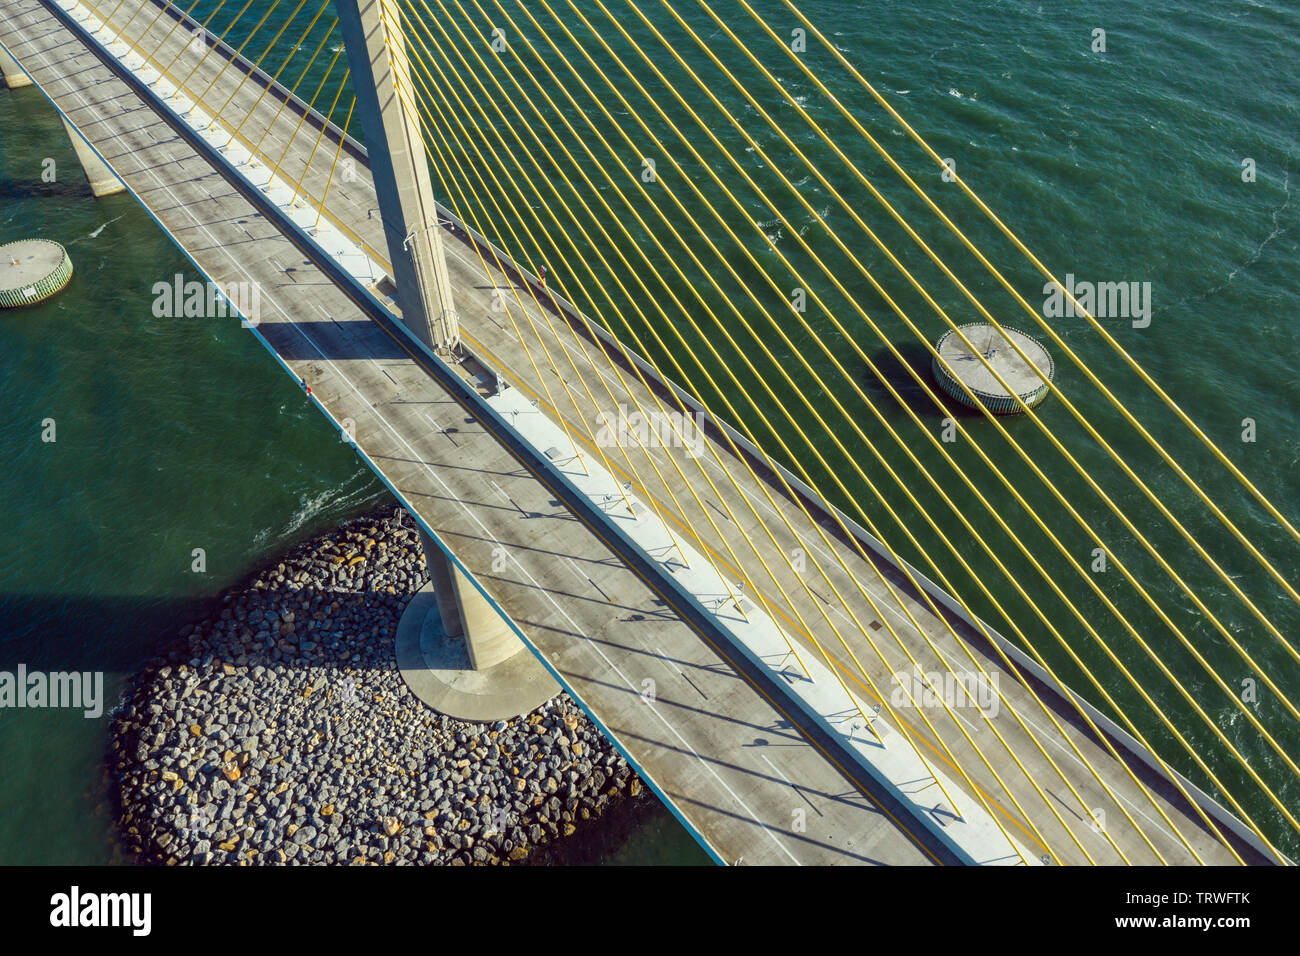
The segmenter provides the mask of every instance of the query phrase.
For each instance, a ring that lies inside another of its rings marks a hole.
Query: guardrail
[[[405,345],[407,352],[510,452],[661,597],[676,599],[670,605],[716,652],[727,646],[746,654],[735,639],[695,597],[670,576],[542,455],[516,436],[505,420],[441,359],[392,316],[378,298],[344,270],[272,202],[250,186],[213,146],[203,139],[153,91],[106,50],[57,3],[43,0],[46,6],[185,139],[264,215],[276,222],[296,246],[342,288],[352,288],[353,299],[369,317]],[[827,532],[845,544],[860,547],[882,566],[910,574],[974,646],[987,646],[986,633],[1020,669],[1022,679],[1031,680],[1068,713],[1076,703],[1148,779],[1167,780],[1151,755],[1130,735],[1082,697],[1053,679],[1020,648],[981,620],[969,615],[952,596],[907,562],[895,557],[885,545],[778,463],[769,464],[757,447],[730,425],[708,413],[688,391],[658,373],[643,358],[621,344],[608,329],[587,319],[576,306],[542,285],[540,279],[439,203],[439,213],[483,253],[533,292],[539,302],[623,368],[641,372],[660,397],[698,419],[715,438],[724,436],[745,455],[751,468],[782,497],[789,497],[776,479],[785,481]],[[209,46],[245,71],[277,99],[368,168],[368,149],[222,41]],[[817,726],[816,741],[844,755],[892,791],[896,789],[856,752],[839,743],[839,733],[747,655],[745,673],[780,698],[791,702]],[[1208,815],[1266,862],[1273,856],[1244,824],[1184,776],[1173,771],[1179,782]],[[974,862],[934,822],[905,799],[898,801],[959,859]],[[391,271],[391,263],[309,196],[321,213]],[[170,6],[166,11],[183,25],[201,29],[199,22]],[[530,640],[512,623],[521,638],[537,654]],[[506,614],[485,591],[484,595],[508,621]],[[1166,797],[1180,803],[1178,794]]]

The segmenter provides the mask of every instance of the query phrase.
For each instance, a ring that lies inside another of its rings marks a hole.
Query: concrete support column
[[[474,669],[483,670],[502,662],[517,653],[530,653],[509,624],[442,549],[421,531],[421,537],[444,631],[451,637],[461,638],[465,643],[470,665]]]
[[[507,719],[531,711],[561,691],[559,685],[504,618],[434,540],[420,532],[431,580],[407,605],[398,627],[396,657],[404,680],[415,695],[431,707],[451,717],[479,722]]]
[[[76,128],[61,114],[61,119],[70,142],[76,154],[95,197],[107,196],[123,191],[126,187],[95,152]],[[32,81],[23,71],[16,60],[4,47],[0,47],[0,70],[3,74],[5,84],[8,88],[13,89],[32,85]]]
[[[439,545],[431,540],[421,529],[420,536],[426,559],[426,566],[430,576],[430,584],[433,590],[444,633],[454,637],[461,637],[465,634],[460,614],[455,578],[460,572],[442,551]]]
[[[404,324],[429,347],[446,354],[459,344],[459,327],[430,177],[411,73],[398,13],[392,0],[336,0],[336,7],[348,57],[390,259],[398,303]]]
[[[65,130],[81,164],[83,171],[95,197],[103,197],[124,191],[126,187],[94,150],[88,144],[77,129],[66,119],[61,117]]]
[[[31,85],[32,81],[24,72],[16,61],[4,47],[0,47],[0,70],[3,74],[5,84],[10,90]]]

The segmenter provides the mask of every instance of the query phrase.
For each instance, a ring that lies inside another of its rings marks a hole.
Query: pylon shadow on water
[[[907,408],[927,422],[944,416],[959,417],[982,417],[981,413],[950,398],[939,389],[932,372],[932,354],[920,342],[895,344],[902,361],[889,349],[883,346],[870,356],[880,377],[863,362],[861,369],[862,389],[883,413]],[[916,379],[920,378],[934,394],[933,399]],[[898,395],[897,399],[881,380],[882,376]]]

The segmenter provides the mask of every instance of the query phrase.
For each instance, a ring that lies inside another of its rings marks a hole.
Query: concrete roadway
[[[263,289],[261,334],[336,421],[353,418],[359,445],[413,509],[442,537],[672,803],[728,862],[743,855],[747,862],[930,862],[937,852],[918,845],[915,822],[872,786],[850,782],[796,731],[784,715],[669,614],[649,591],[430,380],[406,352],[371,321],[34,0],[17,0],[0,13],[0,37],[212,279],[258,281]],[[899,641],[925,670],[973,669],[953,635],[892,567],[881,568],[944,659],[940,662],[861,555],[839,536],[818,539],[806,514],[778,488],[767,489],[795,532],[788,531],[754,478],[730,449],[715,441],[716,453],[692,462],[677,448],[628,449],[645,485],[636,494],[660,507],[675,532],[747,581],[746,593],[784,622],[804,654],[814,655],[805,620],[867,706],[875,701],[833,631],[837,629],[884,693],[894,671],[910,670]],[[1024,688],[981,643],[971,642],[1007,700],[992,722],[975,710],[928,708],[938,739],[908,710],[899,711],[931,761],[957,764],[971,777],[957,799],[975,801],[971,783],[981,789],[1011,833],[1036,852],[1044,852],[1033,831],[1066,863],[1107,862],[1159,862],[1123,814],[1130,813],[1169,863],[1195,862],[1156,810],[1076,716],[1050,697],[1069,738],[1119,796],[1120,806],[1100,787]],[[517,278],[482,264],[478,248],[459,230],[449,234],[449,257],[467,344],[488,365],[527,393],[555,420],[567,419],[587,455],[600,459],[589,437],[598,422],[580,378],[611,417],[618,402],[655,408],[644,385],[574,331],[561,312],[547,316],[523,287],[526,310],[561,367],[535,371],[506,314],[493,309],[493,292],[517,285]],[[223,115],[250,119],[242,129],[293,180],[309,166],[307,190],[319,197],[336,151],[337,137],[313,149],[314,131],[252,82],[244,84]],[[347,146],[358,175],[332,183],[326,210],[379,257],[385,248],[365,163]],[[1207,863],[1232,860],[1169,786],[1141,771],[1158,804]],[[958,720],[989,758],[1024,811],[1016,808],[958,729]],[[1084,800],[1075,798],[1010,711],[1014,707]],[[218,75],[216,55],[197,67],[189,84],[196,94]],[[757,548],[752,550],[700,476],[701,465]],[[988,725],[994,723],[1044,792],[1010,761]],[[530,351],[541,357],[531,326],[506,294]],[[164,14],[140,46],[153,50],[173,23]],[[877,658],[849,614],[867,624],[886,659]],[[159,61],[165,66],[189,33],[177,28]],[[798,575],[787,557],[797,547],[810,555],[809,569]],[[497,543],[510,555],[507,573],[490,570]],[[124,24],[140,7],[140,0],[125,0],[114,23]],[[654,681],[658,700],[648,705],[638,693],[647,678]],[[616,473],[630,467],[620,451],[604,448]],[[156,11],[147,3],[131,27],[140,32]],[[1091,807],[1104,811],[1106,832],[1092,824]],[[886,616],[884,629],[863,595],[868,593]],[[667,489],[648,466],[647,453],[667,481]],[[566,386],[583,399],[577,410],[568,400]],[[674,470],[671,454],[700,501]],[[808,829],[793,826],[801,808]],[[718,460],[740,485],[736,493]],[[882,720],[887,736],[900,728]]]
[[[854,786],[764,698],[657,602],[655,595],[567,513],[555,507],[551,495],[423,373],[420,368],[89,51],[34,0],[18,0],[0,9],[0,39],[214,282],[257,281],[262,288],[260,333],[293,373],[311,382],[313,395],[336,421],[354,419],[359,447],[382,467],[387,480],[483,581],[580,699],[724,862],[924,864],[943,857],[903,834],[914,825],[883,795],[884,808]],[[491,573],[493,548],[500,544],[509,558],[506,573]],[[654,680],[654,701],[641,696],[645,680]]]

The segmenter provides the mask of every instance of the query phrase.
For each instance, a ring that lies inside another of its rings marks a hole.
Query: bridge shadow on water
[[[94,198],[89,184],[84,181],[24,182],[13,180],[0,180],[0,204],[30,199],[59,197],[73,199],[85,199]]]
[[[68,671],[134,674],[150,659],[185,645],[180,629],[218,619],[224,607],[232,607],[256,576],[214,595],[174,598],[141,596],[13,595],[0,596],[0,671],[13,672],[19,663],[31,671]],[[404,591],[394,594],[372,590],[332,590],[308,586],[296,590],[280,585],[260,591],[264,608],[292,606],[299,629],[289,643],[296,645],[299,637],[329,651],[327,632],[344,628],[344,634],[396,622],[412,594]],[[349,659],[364,648],[342,639],[332,654],[271,653],[275,646],[246,640],[239,642],[250,666],[318,667],[337,662],[353,667],[396,669],[390,646],[387,654],[363,654],[358,662]],[[315,610],[326,611],[333,600],[350,607],[360,597],[357,619],[348,623],[327,621],[310,630],[302,630]],[[260,625],[244,622],[235,628],[235,639],[246,628],[255,635]],[[210,648],[195,653],[202,657]]]

